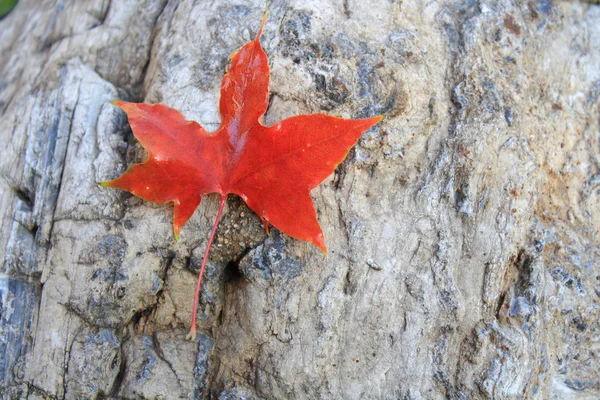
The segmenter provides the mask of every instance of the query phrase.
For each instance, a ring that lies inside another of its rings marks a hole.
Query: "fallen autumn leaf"
[[[221,197],[219,209],[202,262],[195,294],[189,339],[195,339],[197,307],[204,269],[223,209],[228,194],[239,195],[263,221],[267,229],[269,223],[289,236],[312,243],[327,253],[322,231],[317,219],[310,191],[321,183],[343,160],[362,133],[381,120],[381,116],[358,120],[337,118],[322,114],[304,115],[289,118],[270,126],[265,126],[260,122],[268,107],[269,97],[268,91],[270,72],[267,57],[259,42],[266,19],[266,13],[256,37],[233,55],[230,71],[223,77],[220,97],[221,126],[214,132],[208,132],[196,122],[186,120],[180,112],[161,104],[130,103],[121,101],[113,102],[126,112],[134,135],[148,152],[147,161],[131,167],[120,177],[100,185],[128,191],[144,200],[161,203],[174,202],[174,233],[177,238],[182,227],[194,212],[205,194],[218,193]]]

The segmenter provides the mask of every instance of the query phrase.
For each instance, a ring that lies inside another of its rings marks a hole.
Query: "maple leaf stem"
[[[222,213],[226,200],[227,196],[226,194],[221,196],[219,208],[206,249],[202,264],[200,270],[197,283],[194,299],[192,314],[191,329],[189,333],[186,338],[188,340],[194,341],[196,337],[196,329],[197,309],[199,300],[199,296],[204,272],[211,246],[213,242]]]

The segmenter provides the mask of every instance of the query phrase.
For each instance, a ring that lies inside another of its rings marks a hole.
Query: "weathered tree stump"
[[[114,178],[145,154],[130,132],[124,113],[108,102],[115,99],[168,104],[211,129],[218,127],[218,90],[231,53],[255,35],[266,7],[263,1],[22,0],[0,24],[0,255],[4,271],[0,277],[0,392],[6,399],[160,398],[271,399],[591,399],[600,397],[600,6],[574,2],[450,1],[272,1],[262,41],[272,67],[271,98],[267,124],[296,114],[322,112],[353,119],[385,113],[387,119],[364,135],[348,159],[313,194],[330,253],[324,260],[318,248],[274,232],[267,238],[258,218],[237,198],[230,197],[211,257],[201,298],[197,342],[185,341],[199,265],[219,199],[208,196],[175,243],[171,230],[172,207],[148,203],[123,192],[99,187],[95,182]]]

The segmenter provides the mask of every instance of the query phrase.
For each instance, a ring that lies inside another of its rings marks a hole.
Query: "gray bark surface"
[[[206,197],[175,243],[172,233],[172,206],[148,203],[121,191],[99,187],[95,182],[113,179],[145,155],[132,135],[124,113],[109,102],[116,99],[168,104],[213,131],[219,125],[219,86],[231,53],[255,36],[266,5],[263,1],[23,0],[0,24],[0,261],[0,394],[7,399],[443,399],[599,399],[600,387],[600,6],[574,2],[333,0],[271,1],[262,42],[273,70],[267,124],[293,115],[320,112],[354,118],[385,114],[385,120],[365,134],[343,165],[312,193],[329,250],[326,258],[313,246],[273,231],[267,238],[260,221],[238,198],[229,198],[206,273],[199,313],[199,335],[195,342],[186,341],[196,277],[218,204],[217,196]]]

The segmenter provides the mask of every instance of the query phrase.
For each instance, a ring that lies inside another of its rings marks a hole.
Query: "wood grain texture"
[[[272,75],[266,125],[300,113],[325,112],[348,119],[387,114],[380,125],[363,136],[349,158],[312,194],[330,254],[324,259],[318,249],[275,232],[266,237],[260,220],[236,198],[229,199],[207,270],[198,316],[202,328],[195,343],[185,341],[196,275],[219,199],[208,195],[175,244],[170,240],[172,210],[95,184],[113,178],[146,156],[111,100],[164,103],[213,131],[219,126],[219,88],[231,52],[254,37],[265,9],[263,1],[22,1],[0,24],[0,260],[0,394],[7,399],[147,398],[286,399],[574,399],[599,397],[600,195],[600,6],[575,2],[368,1],[271,1],[261,44],[269,57]]]

